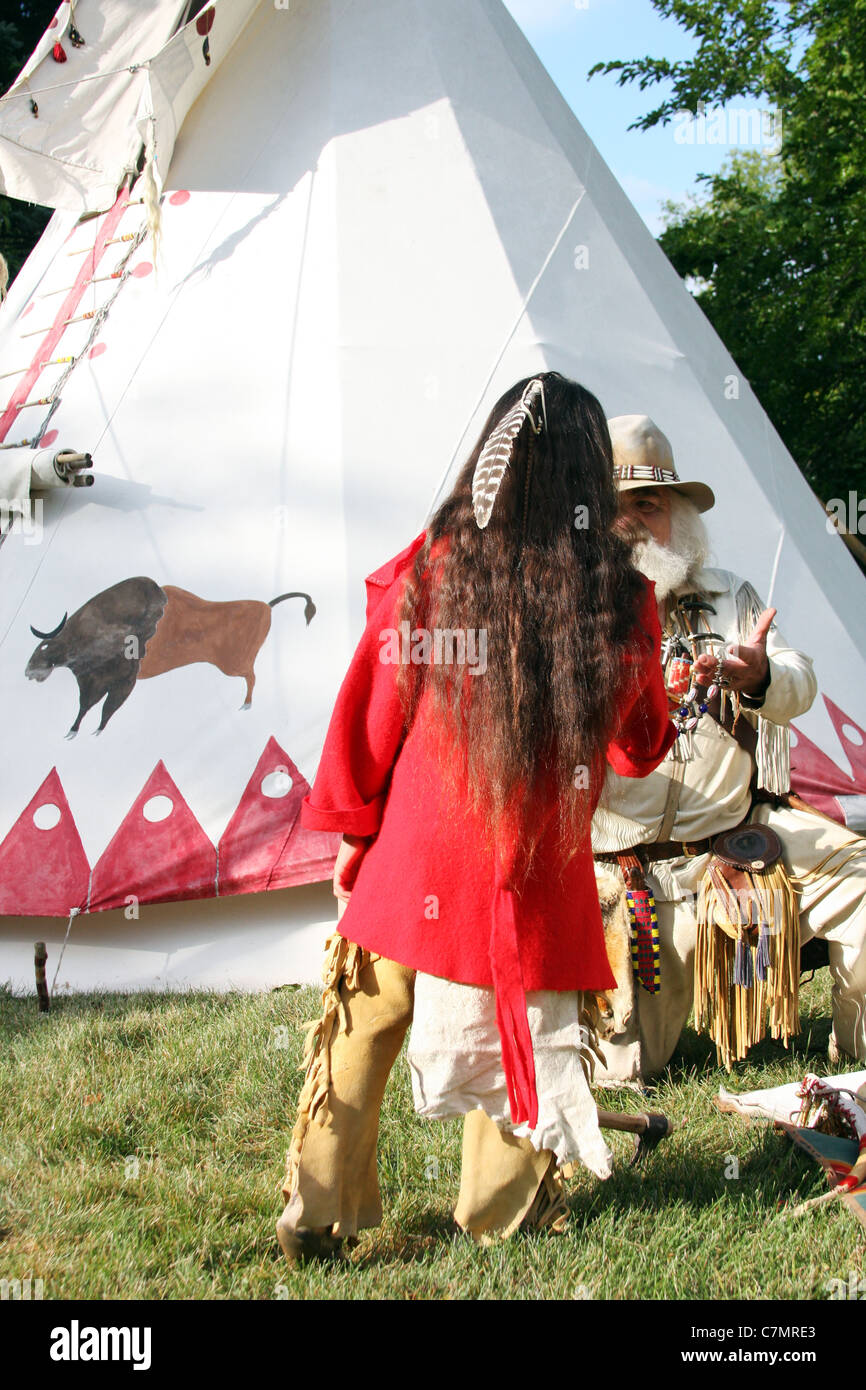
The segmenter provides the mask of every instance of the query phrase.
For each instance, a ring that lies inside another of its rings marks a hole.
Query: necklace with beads
[[[661,658],[666,688],[671,706],[671,718],[677,732],[677,741],[671,754],[675,761],[690,761],[694,755],[692,733],[702,716],[708,712],[710,704],[720,697],[723,714],[725,698],[721,673],[726,639],[719,633],[709,630],[705,614],[716,614],[714,606],[699,595],[693,593],[680,596],[669,609],[661,651]],[[716,659],[716,668],[706,684],[700,683],[693,674],[694,660],[708,650]],[[696,630],[699,621],[704,623],[705,631]]]

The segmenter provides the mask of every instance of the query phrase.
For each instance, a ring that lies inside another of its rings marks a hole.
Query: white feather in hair
[[[478,459],[473,477],[472,489],[473,507],[476,521],[480,529],[486,528],[507,467],[510,462],[514,443],[526,419],[531,418],[531,410],[539,399],[543,402],[543,383],[538,378],[529,384],[522,397],[506,415],[487,440]],[[541,427],[532,420],[532,428],[538,433]]]

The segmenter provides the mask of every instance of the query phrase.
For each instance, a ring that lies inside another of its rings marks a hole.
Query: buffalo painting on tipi
[[[196,662],[209,663],[226,675],[241,677],[246,685],[243,709],[250,709],[255,681],[254,663],[270,629],[272,608],[289,598],[303,598],[305,619],[309,625],[316,608],[309,594],[297,592],[283,594],[266,604],[257,601],[211,602],[172,585],[159,586],[154,580],[142,576],[123,580],[89,600],[69,618],[66,613],[52,632],[30,631],[41,640],[27,663],[25,674],[29,680],[45,681],[56,668],[66,668],[74,674],[79,690],[79,710],[66,738],[76,736],[85,715],[102,701],[98,734],[133,691],[135,683]]]

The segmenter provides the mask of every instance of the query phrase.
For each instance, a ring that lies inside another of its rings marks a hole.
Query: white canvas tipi
[[[69,24],[67,4],[0,111],[0,188],[59,208],[0,314],[0,482],[8,501],[0,563],[0,692],[8,731],[0,812],[0,977],[30,986],[34,937],[47,937],[51,954],[73,920],[59,985],[261,987],[314,976],[332,902],[323,884],[335,841],[299,830],[297,804],[313,777],[330,710],[363,620],[363,577],[418,534],[497,396],[519,376],[554,367],[594,390],[610,415],[649,412],[671,438],[681,474],[702,475],[719,497],[709,519],[719,559],[774,597],[787,638],[814,655],[824,700],[800,724],[828,792],[855,808],[866,767],[866,632],[861,577],[744,381],[499,0],[217,0],[187,22],[186,4],[77,0],[76,25],[86,41],[58,65],[51,54]],[[61,446],[93,454],[95,486],[40,492],[41,511],[11,505]],[[146,215],[161,191],[161,230],[156,261]]]

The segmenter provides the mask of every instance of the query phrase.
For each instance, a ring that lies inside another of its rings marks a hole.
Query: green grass
[[[841,1206],[821,1207],[796,1221],[784,1220],[778,1207],[825,1191],[822,1171],[769,1126],[718,1114],[710,1102],[726,1075],[715,1067],[713,1047],[689,1030],[651,1100],[623,1091],[601,1093],[607,1109],[662,1109],[682,1127],[653,1154],[642,1174],[629,1170],[630,1139],[611,1135],[618,1166],[606,1184],[584,1173],[568,1184],[571,1213],[567,1234],[523,1236],[484,1250],[456,1231],[450,1217],[459,1182],[460,1125],[423,1122],[414,1115],[406,1058],[395,1067],[382,1114],[379,1163],[386,1220],[341,1263],[287,1268],[276,1244],[273,1226],[282,1206],[279,1192],[300,1082],[301,1023],[319,1013],[317,991],[285,988],[266,995],[79,996],[56,999],[49,1015],[38,1015],[35,1000],[0,996],[0,1278],[42,1278],[45,1299],[395,1299],[624,1298],[635,1299],[826,1298],[826,1280],[866,1270],[864,1228]],[[766,1042],[727,1084],[739,1090],[784,1083],[811,1069],[825,1074],[830,982],[824,972],[803,991],[803,1032],[790,1052]],[[724,1177],[732,1154],[739,1162],[739,1178]]]

